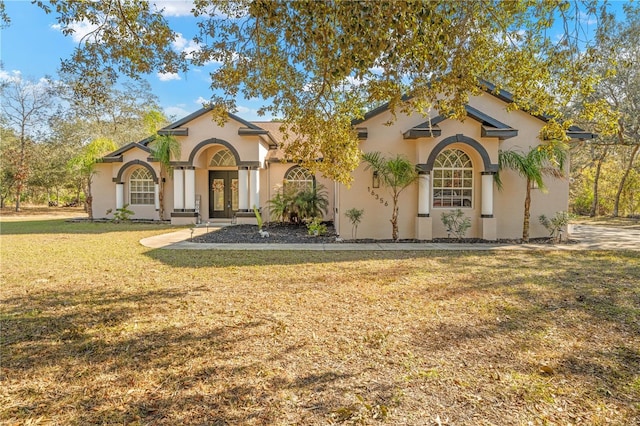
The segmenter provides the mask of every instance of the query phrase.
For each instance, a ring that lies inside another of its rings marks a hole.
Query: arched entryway
[[[238,169],[235,157],[229,148],[218,146],[210,148],[211,152],[208,168],[208,217],[216,219],[223,218],[232,218],[239,210],[239,194]]]
[[[496,227],[493,211],[493,198],[494,188],[493,177],[499,166],[491,162],[490,157],[484,146],[473,139],[463,135],[455,135],[440,141],[431,151],[425,163],[417,165],[420,167],[418,213],[418,218],[430,218],[423,226],[427,226],[431,229],[424,235],[437,235],[442,233],[442,226],[438,221],[442,212],[451,210],[460,209],[477,224],[475,236],[495,241]],[[432,211],[437,217],[434,222],[430,219]]]
[[[243,161],[237,148],[227,141],[217,138],[211,138],[196,144],[188,154],[187,161],[178,161],[173,164],[174,170],[174,211],[171,217],[194,218],[198,220],[219,219],[231,219],[244,215],[253,216],[252,206],[259,206],[259,179],[258,170],[260,165],[259,161]]]

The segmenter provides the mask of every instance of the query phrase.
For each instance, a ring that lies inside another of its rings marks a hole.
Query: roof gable
[[[151,151],[149,147],[144,145],[140,142],[132,142],[102,157],[101,162],[122,162],[122,157],[124,153],[133,149],[139,149],[145,152],[150,153]]]
[[[483,136],[493,137],[494,136],[504,139],[518,135],[516,130],[505,124],[500,122],[472,107],[464,105],[468,116],[480,122],[483,127]],[[505,90],[496,88],[497,86],[485,80],[480,80],[481,88],[488,94],[506,103],[513,103],[514,99],[512,94]],[[428,121],[405,132],[405,139],[413,139],[426,136],[417,136],[419,133],[439,136],[437,127],[429,127]],[[351,121],[352,126],[356,126],[390,109],[388,102],[366,113],[362,119],[355,119]],[[567,136],[577,139],[594,139],[597,135],[586,131],[577,126],[572,126],[566,132]],[[550,121],[550,117],[523,111],[530,116],[546,122]],[[434,126],[445,119],[441,114],[431,120],[431,126]],[[405,94],[401,101],[407,101],[413,97]],[[407,134],[413,136],[407,138]],[[439,120],[434,124],[435,119]]]
[[[207,113],[212,111],[212,107],[205,107],[191,114],[164,127],[158,131],[158,134],[162,134],[184,136],[188,136],[188,128],[183,128],[184,125],[198,118]],[[253,131],[252,134],[263,132],[266,134],[266,131],[234,114],[228,113],[230,119],[239,123],[248,131]]]

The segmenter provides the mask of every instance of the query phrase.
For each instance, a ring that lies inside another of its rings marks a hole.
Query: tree
[[[4,208],[6,200],[12,196],[15,185],[15,177],[16,173],[14,162],[10,160],[17,157],[19,142],[13,130],[4,126],[0,126],[0,208]]]
[[[390,190],[392,198],[392,216],[390,220],[392,227],[392,240],[398,241],[398,216],[399,208],[398,203],[399,197],[403,190],[416,181],[418,175],[415,166],[407,159],[401,155],[388,159],[384,157],[378,152],[371,152],[362,154],[362,158],[366,165],[365,170],[371,169],[378,174],[381,184]]]
[[[531,199],[531,190],[534,183],[542,191],[546,190],[543,180],[544,176],[550,176],[556,178],[560,178],[564,176],[564,166],[566,159],[567,146],[561,143],[550,143],[545,146],[534,147],[526,154],[515,151],[499,151],[499,172],[494,176],[499,189],[503,187],[500,173],[505,169],[510,169],[516,172],[525,179],[526,187],[524,206],[523,233],[522,239],[524,243],[529,242],[530,213]]]
[[[118,146],[122,146],[133,141],[137,141],[155,133],[159,126],[166,124],[166,118],[159,112],[160,108],[157,97],[152,94],[150,84],[144,81],[126,81],[119,85],[115,84],[106,84],[102,87],[101,102],[93,102],[93,98],[79,95],[73,90],[77,87],[78,82],[73,75],[63,74],[61,80],[56,87],[58,95],[68,104],[68,108],[60,111],[56,115],[56,124],[61,127],[66,127],[65,132],[76,132],[75,138],[82,138],[90,140],[96,138],[109,138]],[[75,129],[68,129],[70,124]]]
[[[49,83],[43,80],[36,82],[23,79],[18,76],[13,77],[0,86],[0,94],[2,98],[1,109],[3,121],[15,131],[19,142],[17,152],[6,160],[15,163],[14,173],[16,202],[14,210],[19,211],[22,193],[30,172],[30,157],[34,142],[37,137],[38,132],[43,132],[42,122],[46,122],[46,115],[51,111],[52,93]]]
[[[105,138],[97,138],[84,146],[79,154],[71,160],[70,165],[75,172],[83,178],[83,189],[85,193],[85,200],[87,213],[90,220],[93,220],[92,197],[92,180],[96,172],[96,164],[98,160],[106,154],[118,148],[113,141]]]
[[[599,203],[598,184],[601,178],[600,171],[607,156],[620,165],[616,168],[617,188],[613,196],[611,215],[619,216],[622,195],[640,150],[640,61],[640,6],[628,4],[624,6],[625,19],[618,22],[613,22],[604,29],[598,29],[596,36],[595,53],[592,57],[592,68],[600,77],[592,92],[578,98],[576,105],[581,106],[602,103],[610,113],[604,119],[594,112],[588,111],[581,116],[587,119],[585,126],[597,132],[604,131],[602,136],[586,144],[584,149],[601,154],[592,157],[591,165],[595,167],[593,202],[590,214],[594,215],[598,213],[596,208]],[[613,126],[610,130],[603,122]],[[614,179],[611,175],[606,179]],[[614,117],[615,121],[608,118]]]
[[[113,84],[120,74],[134,79],[152,72],[174,73],[211,62],[220,64],[211,74],[215,117],[222,121],[235,109],[237,96],[270,100],[260,111],[284,118],[285,150],[290,158],[311,170],[348,184],[360,160],[357,135],[351,119],[361,118],[367,106],[387,103],[392,111],[426,113],[433,108],[450,117],[462,118],[470,95],[480,94],[486,78],[498,79],[499,87],[513,90],[514,100],[512,107],[550,116],[545,132],[560,138],[572,121],[560,119],[559,107],[579,93],[591,93],[598,80],[588,67],[594,53],[582,27],[585,15],[607,26],[607,3],[594,0],[571,2],[396,1],[359,2],[345,1],[284,1],[202,0],[194,3],[193,14],[197,19],[196,50],[178,53],[171,46],[179,36],[159,10],[145,1],[78,2],[69,0],[50,3],[41,0],[34,2],[49,13],[55,13],[65,35],[73,33],[76,23],[93,22],[96,28],[82,40],[72,57],[63,61],[62,70],[76,76],[75,92],[102,102],[105,85]],[[607,106],[596,102],[588,105],[591,112]],[[565,28],[559,38],[552,28]]]
[[[150,143],[151,153],[152,157],[160,163],[159,190],[160,220],[164,220],[164,214],[165,210],[164,203],[164,183],[167,176],[172,169],[171,164],[172,159],[176,159],[180,157],[180,153],[181,145],[172,135],[157,135],[155,139]]]

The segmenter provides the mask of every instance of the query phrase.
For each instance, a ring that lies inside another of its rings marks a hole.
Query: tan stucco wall
[[[92,188],[94,199],[93,209],[94,213],[94,218],[113,218],[113,213],[106,215],[107,210],[115,211],[116,205],[116,182],[113,181],[124,167],[124,170],[121,176],[121,182],[124,183],[124,204],[129,204],[128,209],[134,212],[133,219],[143,219],[158,220],[159,214],[156,210],[154,205],[131,205],[129,193],[129,177],[134,170],[142,166],[136,164],[128,165],[131,161],[139,161],[147,163],[153,168],[157,176],[159,176],[159,163],[148,163],[149,152],[136,148],[126,151],[123,155],[122,162],[100,163],[96,164],[96,175],[94,176]]]
[[[518,136],[502,141],[495,138],[482,138],[480,122],[468,117],[463,121],[447,120],[440,123],[441,137],[403,140],[403,133],[426,120],[424,116],[398,114],[395,123],[390,126],[385,125],[392,117],[389,112],[380,113],[358,126],[368,128],[368,138],[359,145],[364,152],[378,151],[387,156],[402,154],[415,164],[425,164],[436,146],[447,138],[458,135],[473,139],[484,147],[492,164],[497,165],[499,150],[516,149],[524,153],[538,144],[538,134],[545,122],[520,111],[508,112],[504,103],[490,94],[470,98],[471,106],[519,131]],[[259,164],[260,203],[265,221],[269,219],[268,200],[274,196],[277,185],[281,185],[285,174],[293,165],[289,163],[266,162],[269,152],[266,140],[257,135],[239,136],[238,130],[243,124],[230,119],[222,128],[213,122],[210,114],[205,114],[185,124],[190,135],[176,137],[182,146],[179,162],[186,165],[191,157],[196,168],[196,195],[200,195],[202,220],[208,219],[209,190],[208,185],[209,163],[215,152],[224,146],[219,144],[210,144],[195,148],[204,141],[221,140],[233,145],[240,158],[241,163],[248,162],[253,166]],[[351,208],[365,209],[364,218],[358,229],[358,238],[391,239],[391,225],[392,203],[390,194],[386,188],[372,189],[372,172],[361,165],[354,172],[351,186],[335,185],[333,181],[317,175],[317,182],[326,187],[330,205],[325,219],[333,219],[338,223],[337,232],[345,239],[351,238],[352,226],[343,213]],[[525,181],[511,171],[503,171],[502,176],[504,187],[501,192],[494,186],[493,220],[489,221],[481,219],[482,180],[481,173],[486,169],[480,153],[468,144],[457,142],[446,147],[460,149],[470,156],[474,169],[473,206],[462,210],[471,220],[472,226],[466,237],[483,237],[483,228],[495,227],[496,238],[520,238],[522,230]],[[443,238],[447,235],[439,215],[451,208],[433,208],[432,203],[432,191],[430,187],[430,218],[418,218],[418,185],[414,184],[404,190],[399,199],[399,238],[412,239],[424,235]],[[106,210],[115,208],[115,184],[112,180],[124,165],[133,160],[147,161],[148,153],[138,147],[125,152],[122,163],[99,163],[94,181],[94,217],[105,217]],[[547,178],[548,194],[534,189],[531,213],[531,237],[546,236],[546,231],[538,222],[538,216],[543,213],[549,215],[568,208],[568,181]],[[169,219],[173,206],[173,178],[170,174],[166,179],[164,198],[166,213],[164,219]],[[135,218],[157,219],[158,214],[152,206],[130,206],[136,213]],[[125,203],[128,203],[128,176],[138,166],[131,166],[123,176],[125,187]],[[159,163],[151,164],[159,177]],[[430,224],[430,230],[421,229]]]
[[[98,219],[107,218],[106,211],[109,209],[115,210],[116,196],[115,184],[112,180],[112,167],[113,163],[98,163],[96,166],[96,173],[93,178],[92,184],[93,204],[93,212],[94,218]]]
[[[393,117],[389,112],[381,113],[358,125],[368,129],[368,138],[360,144],[363,152],[378,151],[388,157],[400,152],[416,164],[424,164],[436,145],[451,136],[462,135],[478,142],[485,148],[492,164],[498,165],[498,151],[512,149],[524,152],[539,144],[538,135],[545,122],[520,111],[508,112],[504,103],[490,94],[470,98],[469,105],[519,131],[517,136],[503,141],[493,138],[482,138],[481,133],[481,124],[468,116],[463,122],[452,120],[440,122],[441,136],[434,138],[422,138],[414,140],[403,140],[403,132],[427,120],[418,114],[408,116],[398,113],[396,122],[390,126],[383,125]],[[371,189],[372,171],[365,171],[362,164],[353,174],[354,180],[350,188],[340,184],[340,214],[353,207],[365,210],[363,220],[358,229],[358,238],[390,238],[392,205],[388,191],[384,188]],[[514,173],[507,170],[502,172],[503,190],[499,191],[494,183],[493,210],[498,238],[519,238],[522,234],[522,228],[525,181]],[[546,178],[549,193],[544,194],[537,190],[533,191],[531,214],[531,237],[546,236],[546,230],[538,223],[538,216],[543,213],[550,215],[568,208],[568,181]],[[474,191],[472,208],[462,208],[465,215],[471,218],[472,227],[467,233],[467,237],[483,237],[483,220],[481,216],[481,172],[485,171],[482,158],[474,148],[465,143],[456,143],[446,147],[461,149],[471,157],[474,169]],[[417,213],[418,191],[417,184],[413,184],[401,194],[399,202],[399,235],[401,239],[418,237],[418,222]],[[431,205],[430,210],[433,238],[447,237],[440,215],[452,208],[435,208]],[[338,231],[343,238],[350,238],[352,227],[347,218],[341,217]],[[380,202],[380,197],[389,202],[387,206]],[[429,187],[431,203],[433,191]],[[438,115],[433,111],[432,117]],[[429,221],[422,220],[423,225]]]
[[[181,152],[180,161],[188,161],[189,157],[196,146],[202,142],[215,138],[229,143],[235,148],[239,155],[241,161],[259,161],[264,154],[259,145],[264,143],[259,136],[242,136],[238,135],[238,130],[245,125],[231,119],[229,120],[222,127],[212,120],[211,114],[205,113],[185,125],[189,130],[188,136],[177,136],[176,138],[181,144]],[[211,159],[205,155],[201,155],[209,148],[206,146],[197,151],[194,160],[194,166],[199,167],[208,167],[206,161]]]

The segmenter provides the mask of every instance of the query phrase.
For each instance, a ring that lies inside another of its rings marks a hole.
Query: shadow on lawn
[[[29,419],[47,418],[56,423],[79,424],[126,424],[140,422],[147,424],[271,424],[282,420],[283,406],[293,404],[298,412],[294,423],[318,416],[332,416],[334,411],[346,407],[348,417],[357,411],[348,401],[360,371],[346,374],[325,365],[292,373],[285,367],[292,358],[304,359],[305,344],[288,344],[273,337],[273,325],[267,320],[217,312],[215,322],[201,315],[202,326],[187,326],[175,323],[175,310],[186,309],[177,301],[188,293],[177,291],[143,291],[131,294],[86,291],[13,297],[5,300],[1,318],[0,355],[2,360],[3,398],[6,403],[0,410],[0,420],[25,421]],[[387,401],[391,398],[392,384],[362,385],[362,394],[373,400]],[[139,317],[139,311],[148,312],[149,317]],[[261,358],[262,350],[270,356]],[[184,318],[199,314],[192,312]]]
[[[493,265],[495,276],[470,276],[464,284],[429,293],[435,304],[455,301],[458,316],[461,310],[469,318],[447,317],[418,326],[413,336],[414,345],[433,358],[455,354],[455,360],[472,372],[490,365],[496,372],[495,380],[483,381],[479,386],[490,388],[490,393],[501,394],[500,375],[518,374],[540,383],[514,390],[535,400],[545,398],[532,395],[537,386],[542,395],[551,396],[576,392],[587,400],[587,406],[615,406],[630,413],[640,414],[638,373],[640,369],[640,351],[637,344],[640,333],[640,270],[637,254],[619,252],[613,256],[609,253],[575,253],[571,257],[557,258],[555,254],[532,253],[521,259],[506,259]],[[584,401],[574,400],[568,405],[575,410],[569,418],[577,418],[584,413]],[[456,263],[462,270],[473,267],[478,260],[460,256]],[[476,305],[490,301],[486,307]]]
[[[449,259],[467,256],[471,254],[481,256],[495,256],[495,252],[435,251],[395,251],[389,250],[367,251],[319,251],[297,250],[284,251],[258,250],[254,251],[238,250],[184,250],[152,249],[142,253],[150,258],[172,267],[181,268],[239,267],[250,266],[273,266],[366,261],[387,260],[397,260],[421,258],[437,260],[441,258]]]

